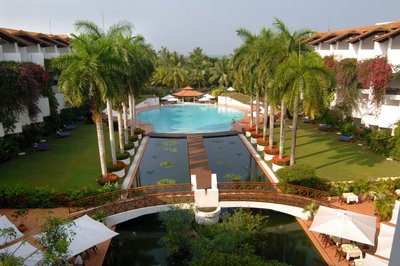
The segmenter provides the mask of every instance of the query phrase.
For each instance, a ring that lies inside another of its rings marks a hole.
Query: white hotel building
[[[50,59],[72,51],[69,44],[70,38],[65,35],[56,35],[31,32],[20,30],[16,30],[4,28],[0,28],[0,61],[31,62],[41,65],[43,68],[45,65],[45,59]],[[22,126],[34,123],[43,122],[43,118],[50,115],[49,101],[48,101],[47,97],[40,97],[38,104],[40,111],[37,117],[33,119],[29,118],[27,111],[20,113],[18,120],[14,125],[14,130],[8,130],[2,127],[4,126],[0,122],[0,138],[7,134],[19,133],[22,132]],[[59,105],[58,109],[60,110],[64,108],[65,104],[63,94],[58,92],[57,82],[53,82],[53,88]]]
[[[400,66],[400,19],[393,22],[383,23],[378,23],[372,26],[366,26],[341,30],[325,32],[315,32],[307,41],[322,57],[332,55],[338,60],[346,58],[354,58],[361,60],[382,56],[387,57],[389,62],[394,66]],[[391,82],[380,106],[377,107],[371,100],[372,98],[371,90],[367,88],[359,90],[360,99],[357,107],[353,112],[352,116],[357,123],[368,126],[393,129],[396,122],[400,120],[400,76]]]

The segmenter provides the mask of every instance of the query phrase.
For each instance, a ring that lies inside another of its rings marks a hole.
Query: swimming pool
[[[181,105],[173,105],[163,106],[159,108],[144,111],[139,113],[136,118],[141,121],[153,125],[153,132],[160,133],[198,133],[221,132],[231,130],[233,120],[240,120],[245,115],[241,111],[229,108],[210,105],[198,104],[183,104]]]

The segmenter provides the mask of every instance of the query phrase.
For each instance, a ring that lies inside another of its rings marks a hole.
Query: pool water
[[[233,120],[237,121],[243,117],[244,113],[238,110],[210,105],[200,104],[183,104],[181,105],[172,105],[164,106],[154,109],[148,110],[141,112],[137,115],[137,119],[145,123],[151,124],[153,127],[153,132],[160,133],[199,133],[222,132],[231,130]]]
[[[224,178],[226,174],[233,174],[240,175],[242,179],[239,181],[256,182],[270,181],[268,179],[251,154],[237,135],[234,136],[222,137],[203,138],[204,143],[212,173],[217,173],[217,182],[229,182],[231,181]]]
[[[167,260],[167,251],[164,247],[161,240],[166,234],[165,228],[162,227],[162,217],[158,214],[150,214],[119,224],[115,230],[120,234],[113,238],[104,261],[103,265],[109,266],[126,265],[181,265],[180,262]],[[261,256],[264,260],[277,260],[295,266],[322,266],[327,265],[314,246],[295,218],[289,215],[269,210],[261,210],[253,209],[253,211],[267,216],[268,226],[268,232],[264,237],[266,243],[269,243],[267,247],[256,251],[257,255]],[[222,210],[227,212],[227,209]]]
[[[134,186],[138,186],[155,185],[160,179],[174,179],[178,183],[190,183],[190,177],[188,153],[187,141],[186,138],[176,139],[178,138],[155,138],[153,137],[148,140],[147,146],[140,163],[135,179]]]

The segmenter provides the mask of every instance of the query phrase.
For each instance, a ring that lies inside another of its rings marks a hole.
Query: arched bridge
[[[108,216],[148,207],[171,205],[172,204],[195,203],[195,198],[191,184],[178,184],[174,185],[157,185],[140,187],[117,191],[94,196],[70,203],[69,211],[72,216],[80,216],[84,214],[91,215],[98,211],[102,211]],[[276,184],[261,182],[222,182],[218,184],[218,192],[219,202],[247,202],[268,203],[284,205],[301,208],[313,202],[315,202],[320,205],[330,206],[329,201],[329,195],[327,192],[300,186],[285,184]]]

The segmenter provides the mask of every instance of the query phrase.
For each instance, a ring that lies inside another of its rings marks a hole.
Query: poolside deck
[[[187,139],[188,141],[188,147],[190,170],[190,175],[196,175],[197,179],[197,188],[200,189],[211,188],[211,170],[209,166],[207,154],[204,146],[203,139],[202,135],[188,135]]]

